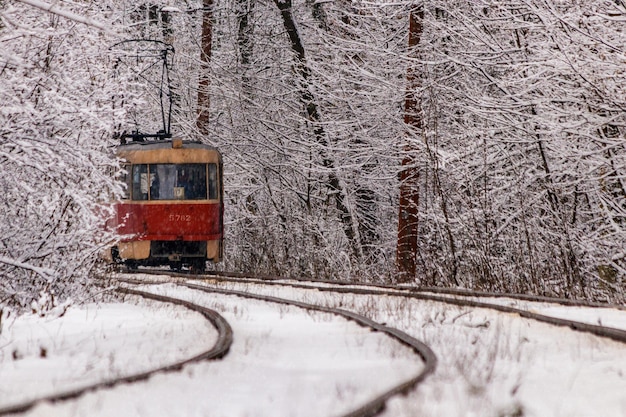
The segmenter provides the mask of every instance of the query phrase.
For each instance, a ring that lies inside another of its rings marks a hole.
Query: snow
[[[142,286],[144,290],[189,300],[219,311],[233,327],[234,343],[225,359],[188,364],[179,372],[161,373],[143,381],[90,392],[76,399],[52,404],[40,404],[24,414],[30,416],[285,416],[339,416],[418,373],[423,365],[413,351],[378,332],[371,332],[347,320],[325,313],[311,313],[298,308],[197,291],[168,284]],[[407,395],[393,397],[382,416],[553,416],[557,417],[626,416],[626,364],[625,345],[614,341],[485,309],[472,309],[398,297],[339,294],[307,289],[239,283],[206,283],[210,286],[250,291],[321,305],[340,306],[401,330],[429,344],[440,360],[435,373]],[[202,316],[180,307],[136,300],[133,296],[122,303],[102,303],[70,308],[64,316],[52,319],[28,315],[6,322],[0,337],[0,380],[12,383],[0,385],[0,407],[53,390],[62,389],[180,359],[212,345],[216,333]],[[623,310],[562,307],[541,310],[594,321],[600,311],[603,319],[623,328]],[[46,346],[46,358],[40,357],[40,346]],[[13,359],[12,351],[20,352],[20,359]]]
[[[36,0],[17,0],[21,2],[40,9],[66,18],[71,20],[91,26],[95,27],[102,30],[106,30],[106,25],[93,19],[76,14],[58,7],[54,4],[50,4]]]
[[[41,317],[34,314],[23,315],[5,325],[0,335],[0,381],[11,381],[11,384],[0,384],[0,408],[58,392],[80,388],[117,377],[144,372],[163,362],[177,362],[205,351],[215,343],[217,332],[202,315],[180,307],[145,302],[138,305],[128,303],[104,304],[90,304],[77,308],[69,308],[64,316],[55,318]],[[168,340],[167,345],[159,342],[164,340]]]
[[[626,416],[626,361],[623,344],[583,333],[485,309],[467,308],[399,297],[340,294],[293,288],[288,286],[267,286],[251,284],[229,283],[219,286],[234,289],[241,289],[323,305],[341,306],[400,329],[428,344],[436,353],[439,361],[437,371],[421,386],[407,397],[391,401],[385,416],[507,416],[519,412],[526,416]],[[623,310],[574,307],[562,307],[574,318],[593,323],[599,313],[606,317],[622,317],[626,314]]]
[[[355,404],[363,404],[374,395],[381,394],[418,373],[422,367],[421,359],[408,348],[377,332],[372,332],[352,322],[327,314],[312,314],[298,308],[248,301],[235,297],[199,294],[195,291],[163,286],[152,290],[202,303],[221,312],[233,327],[235,342],[225,360],[186,366],[183,372],[155,376],[146,381],[87,394],[75,401],[69,401],[54,405],[45,404],[36,407],[26,415],[172,415],[172,409],[178,415],[205,415],[209,409],[214,416],[260,415],[274,415],[278,409],[281,415],[297,416],[342,414],[353,409]],[[173,337],[144,339],[137,331],[137,343],[143,343],[141,354],[149,357],[163,348],[163,340],[171,341]],[[107,367],[106,356],[101,356],[97,366]],[[128,361],[126,370],[133,373],[135,364]],[[114,306],[108,304],[105,309],[115,316]],[[24,383],[34,373],[25,371]],[[96,334],[107,333],[98,328]],[[186,343],[197,344],[193,338]],[[163,356],[166,362],[173,359]],[[169,349],[176,352],[182,348]]]
[[[626,329],[626,310],[622,310],[614,308],[600,308],[584,307],[572,308],[554,303],[526,301],[508,298],[484,298],[476,297],[476,301],[513,307],[518,309],[525,310],[552,317],[575,320],[581,322],[594,325],[598,325],[620,329]]]

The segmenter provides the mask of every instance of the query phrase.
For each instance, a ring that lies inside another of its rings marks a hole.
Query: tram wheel
[[[125,265],[128,270],[135,271],[138,269],[138,265],[137,261],[133,260],[126,260],[125,263]]]
[[[205,272],[206,268],[206,260],[203,258],[199,259],[194,259],[190,262],[191,272],[197,274]]]

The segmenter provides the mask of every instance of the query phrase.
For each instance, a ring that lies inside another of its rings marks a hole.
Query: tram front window
[[[217,164],[142,164],[132,165],[131,176],[132,180],[130,186],[132,200],[202,200],[218,198],[217,188],[218,184]]]
[[[207,164],[150,164],[149,169],[152,178],[150,189],[150,200],[203,200],[207,199]]]

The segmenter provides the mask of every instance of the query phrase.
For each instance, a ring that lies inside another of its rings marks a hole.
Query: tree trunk
[[[416,262],[418,230],[418,206],[419,202],[418,185],[419,174],[416,164],[416,147],[410,138],[406,138],[404,146],[404,156],[402,160],[402,168],[399,175],[400,185],[399,213],[398,226],[397,255],[396,261],[399,275],[397,279],[401,282],[409,282],[415,277],[416,269]],[[407,71],[407,89],[405,101],[405,108],[404,121],[410,131],[420,134],[423,126],[420,104],[416,95],[416,91],[419,86],[419,80],[414,67],[409,67]],[[409,39],[409,52],[414,55],[423,31],[423,9],[421,7],[410,12]]]
[[[208,89],[210,81],[209,74],[209,65],[211,57],[212,34],[213,22],[213,0],[203,0],[203,18],[201,44],[201,62],[198,85],[197,108],[197,115],[196,124],[201,135],[208,135],[210,101]]]
[[[255,0],[237,0],[237,17],[238,25],[237,40],[241,62],[242,70],[242,81],[244,92],[248,95],[250,92],[250,83],[249,74],[253,51],[253,47],[252,26],[250,21],[255,5]]]
[[[328,187],[335,200],[340,219],[343,225],[344,232],[350,243],[353,255],[357,259],[362,257],[362,251],[358,242],[358,230],[354,223],[354,219],[347,205],[346,189],[335,172],[335,165],[329,154],[329,142],[325,131],[322,125],[317,103],[308,85],[310,74],[306,61],[305,51],[292,14],[292,5],[291,0],[273,0],[281,13],[284,25],[291,42],[292,49],[297,55],[296,73],[301,79],[301,98],[306,110],[308,120],[314,125],[314,134],[317,141],[321,146],[322,161],[323,165],[328,171]]]

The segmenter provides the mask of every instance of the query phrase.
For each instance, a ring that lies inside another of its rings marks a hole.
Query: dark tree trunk
[[[309,87],[310,70],[307,65],[305,51],[292,12],[292,5],[291,0],[273,0],[281,13],[284,26],[291,42],[292,50],[296,53],[297,61],[295,68],[301,82],[301,98],[306,109],[308,120],[313,124],[315,137],[321,148],[323,166],[328,170],[328,187],[335,200],[340,219],[343,225],[344,232],[352,247],[353,256],[360,258],[361,252],[357,237],[357,232],[353,222],[353,217],[346,203],[346,192],[335,172],[335,165],[329,154],[329,142],[325,131],[322,125],[317,103]]]
[[[396,261],[399,275],[397,279],[401,282],[409,282],[415,277],[418,231],[418,206],[419,202],[418,185],[419,173],[417,168],[416,147],[409,138],[404,144],[404,156],[402,160],[402,168],[399,175],[400,185],[399,213],[398,226],[397,255]],[[414,67],[409,67],[407,71],[407,89],[405,101],[405,108],[404,121],[410,131],[420,134],[423,126],[420,104],[415,92],[419,86],[419,78]],[[409,38],[408,42],[410,54],[414,54],[419,44],[423,29],[424,10],[420,7],[410,13]]]
[[[252,59],[252,26],[250,23],[250,19],[254,10],[254,0],[237,0],[237,19],[239,27],[237,31],[237,43],[239,46],[239,55],[241,58],[241,65],[245,71],[249,70],[250,63]]]
[[[213,20],[213,0],[203,0],[203,18],[201,44],[201,64],[198,85],[197,108],[197,116],[196,125],[202,135],[208,135],[210,102],[209,93],[210,76],[209,73],[209,66],[211,55]]]

